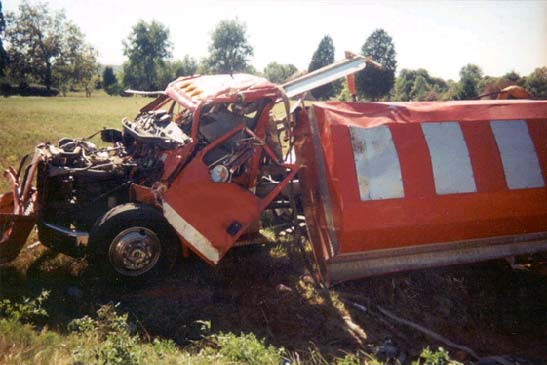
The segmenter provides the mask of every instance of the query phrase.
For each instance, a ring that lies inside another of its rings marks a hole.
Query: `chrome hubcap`
[[[141,275],[148,271],[156,265],[161,254],[161,244],[159,238],[154,232],[147,228],[141,227],[131,227],[119,233],[112,242],[109,249],[109,259],[115,270],[123,275],[130,276],[136,276]]]

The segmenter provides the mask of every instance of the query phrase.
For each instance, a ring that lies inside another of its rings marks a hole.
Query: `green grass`
[[[9,166],[17,166],[21,157],[32,152],[35,145],[41,142],[57,142],[60,137],[85,137],[105,127],[120,128],[120,122],[123,117],[133,118],[141,107],[152,100],[151,98],[135,97],[124,98],[108,96],[104,94],[96,94],[90,98],[75,96],[47,98],[43,97],[18,97],[0,98],[0,168],[3,170]],[[9,188],[5,180],[1,178],[0,185],[0,191],[5,191]]]
[[[101,305],[95,317],[85,316],[70,322],[65,333],[58,333],[43,327],[39,330],[35,323],[40,321],[40,317],[47,317],[47,313],[42,307],[43,301],[47,299],[49,293],[43,292],[37,299],[26,299],[24,303],[14,303],[8,300],[0,301],[0,364],[115,364],[126,365],[149,364],[212,364],[224,365],[233,364],[262,365],[295,364],[310,364],[325,365],[329,364],[348,365],[367,363],[373,365],[381,364],[371,356],[362,352],[355,354],[346,354],[329,362],[316,350],[312,349],[309,358],[302,362],[297,354],[267,344],[252,333],[242,333],[238,335],[228,332],[208,334],[211,328],[210,322],[203,322],[201,339],[184,348],[179,348],[170,340],[156,338],[142,341],[134,329],[135,325],[128,320],[128,314],[118,314],[113,305]],[[445,365],[445,363],[431,363],[431,365]]]

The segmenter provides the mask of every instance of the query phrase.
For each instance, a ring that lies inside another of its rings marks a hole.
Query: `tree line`
[[[79,27],[65,17],[63,12],[52,12],[46,4],[32,5],[25,1],[20,4],[18,13],[8,13],[4,17],[0,0],[0,93],[18,92],[22,94],[34,84],[46,95],[66,94],[69,90],[85,90],[89,96],[93,89],[102,88],[110,95],[122,94],[124,89],[153,90],[163,90],[168,83],[177,77],[198,74],[230,73],[243,72],[259,75],[279,84],[303,73],[292,64],[271,62],[260,72],[248,62],[255,52],[248,40],[246,25],[237,19],[220,21],[213,29],[209,46],[209,55],[199,60],[187,54],[180,60],[172,60],[173,47],[168,27],[156,21],[147,22],[142,20],[135,24],[122,44],[124,55],[127,59],[120,68],[98,65],[96,50],[86,40]],[[547,98],[547,67],[539,67],[529,75],[522,76],[512,71],[500,77],[486,76],[478,65],[470,64],[461,67],[459,80],[446,80],[430,75],[426,69],[402,69],[397,76],[397,54],[391,37],[384,29],[377,29],[364,41],[360,53],[384,65],[382,69],[369,67],[355,76],[357,92],[360,99],[370,100],[421,101],[474,99],[484,94],[493,95],[508,85],[516,85],[526,88],[535,98]],[[310,72],[334,62],[335,49],[333,40],[328,34],[321,39],[306,71]],[[312,91],[312,97],[321,100],[335,99],[350,101],[351,97],[345,81],[340,80]]]

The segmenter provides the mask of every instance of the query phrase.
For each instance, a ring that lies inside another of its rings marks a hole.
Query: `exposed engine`
[[[49,143],[38,145],[36,153],[41,154],[41,161],[38,167],[37,186],[40,221],[76,230],[89,231],[98,218],[112,207],[129,201],[129,187],[131,183],[149,186],[160,180],[163,172],[163,164],[161,156],[166,149],[172,149],[183,145],[191,140],[175,123],[171,122],[171,116],[163,111],[153,111],[140,114],[135,121],[122,120],[123,132],[115,130],[102,130],[101,134],[103,141],[112,143],[107,147],[99,147],[95,144],[84,139],[73,139],[63,138],[55,145]],[[40,240],[51,246],[56,246],[53,237],[47,237],[48,229],[40,229]]]

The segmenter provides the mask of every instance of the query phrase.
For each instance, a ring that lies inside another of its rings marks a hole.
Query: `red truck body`
[[[296,154],[299,165],[306,217],[316,257],[322,268],[324,277],[333,282],[378,274],[432,266],[471,262],[547,250],[547,125],[545,101],[471,101],[467,102],[399,103],[316,103],[300,118],[306,122],[297,123],[296,140]]]

